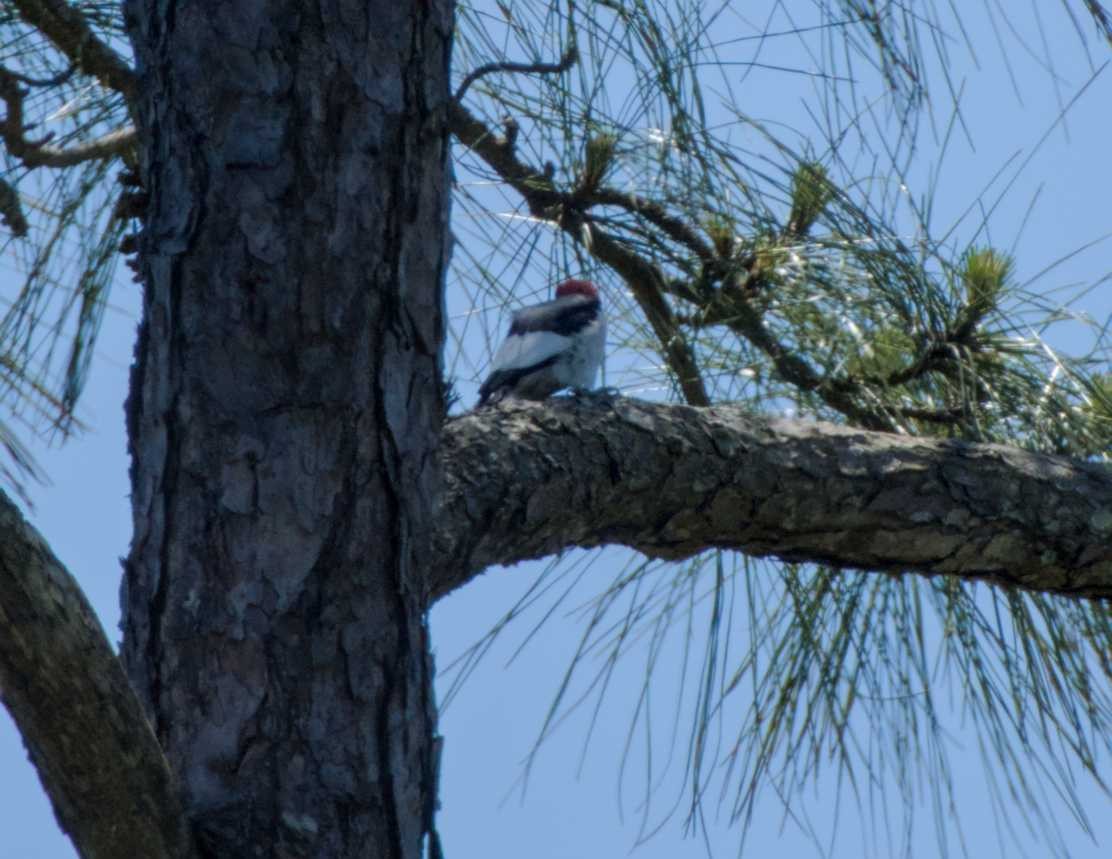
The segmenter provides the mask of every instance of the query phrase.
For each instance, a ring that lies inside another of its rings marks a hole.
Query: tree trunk
[[[436,474],[431,454],[445,412],[440,360],[448,195],[446,117],[452,12],[449,0],[230,4],[219,7],[132,0],[125,7],[141,80],[136,106],[148,211],[140,243],[145,309],[128,408],[135,534],[123,584],[124,663],[176,772],[205,853],[215,856],[418,857],[435,796],[434,708],[421,571],[432,559],[428,531]]]

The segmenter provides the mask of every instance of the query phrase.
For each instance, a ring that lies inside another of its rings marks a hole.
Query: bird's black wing
[[[600,301],[596,298],[592,298],[579,294],[573,294],[519,310],[514,314],[509,334],[513,336],[536,331],[549,331],[564,336],[571,336],[595,319],[600,311]]]
[[[482,406],[488,402],[498,402],[506,391],[512,390],[522,378],[554,364],[560,356],[554,355],[531,366],[495,371],[485,380],[480,388],[478,406]]]

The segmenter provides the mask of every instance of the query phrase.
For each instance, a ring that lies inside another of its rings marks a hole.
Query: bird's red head
[[[592,299],[598,299],[598,289],[592,282],[585,280],[575,279],[571,279],[561,283],[556,287],[555,294],[558,299],[567,296],[575,294],[580,294]]]

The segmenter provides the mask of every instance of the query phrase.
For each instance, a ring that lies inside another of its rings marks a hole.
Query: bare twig
[[[121,94],[129,101],[135,97],[137,78],[127,62],[95,35],[82,12],[62,0],[11,0],[22,20],[43,34],[84,74],[95,77],[101,84]]]
[[[461,105],[463,97],[470,86],[480,78],[488,74],[502,72],[538,74],[555,74],[562,73],[570,69],[578,59],[578,53],[576,48],[573,44],[565,52],[558,63],[533,63],[505,62],[489,63],[472,70],[461,83],[454,96],[454,101]]]
[[[71,78],[76,70],[76,65],[71,64],[67,69],[49,78],[38,78],[19,73],[13,70],[8,70],[9,74],[20,82],[29,86],[49,88],[61,85]]]
[[[35,166],[65,167],[91,160],[110,158],[118,156],[124,157],[135,146],[136,134],[134,127],[129,126],[105,134],[92,140],[63,148],[47,146],[40,146],[33,154]],[[24,156],[25,163],[32,164],[28,158]]]
[[[0,125],[0,135],[9,153],[18,158],[28,167],[48,166],[53,167],[65,167],[91,160],[109,158],[124,154],[134,145],[135,131],[131,127],[115,130],[93,140],[66,147],[50,146],[48,137],[38,141],[29,141],[24,135],[24,121],[23,104],[25,93],[20,84],[22,77],[4,67],[0,67],[0,98],[6,103],[6,113]]]

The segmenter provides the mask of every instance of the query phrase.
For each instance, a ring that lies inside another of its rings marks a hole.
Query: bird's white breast
[[[492,366],[494,370],[506,370],[530,367],[569,350],[571,338],[547,331],[532,331],[524,334],[507,337],[494,356]]]
[[[561,381],[568,387],[587,389],[594,387],[595,378],[604,356],[606,331],[605,318],[600,314],[597,318],[588,324],[575,339],[574,345],[569,349],[565,359],[561,361]]]

